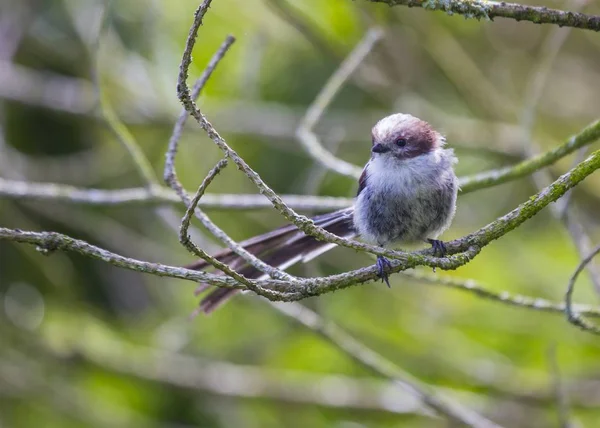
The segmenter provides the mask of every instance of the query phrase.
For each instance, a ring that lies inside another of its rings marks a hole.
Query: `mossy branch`
[[[516,3],[500,2],[484,0],[367,0],[376,3],[383,3],[394,6],[420,7],[425,9],[445,12],[449,15],[457,14],[468,18],[491,20],[497,17],[512,19],[518,21],[527,21],[538,24],[553,24],[563,27],[570,27],[595,31],[600,31],[600,16],[592,15],[549,8],[541,6],[529,6]]]

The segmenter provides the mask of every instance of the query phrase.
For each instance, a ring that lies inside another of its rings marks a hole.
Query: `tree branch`
[[[225,264],[208,254],[193,243],[188,233],[191,219],[195,212],[199,201],[203,195],[207,187],[221,170],[227,166],[227,159],[222,159],[217,164],[208,174],[201,184],[193,198],[189,202],[186,200],[187,209],[181,223],[179,234],[180,243],[192,254],[206,261],[224,273],[247,287],[251,287],[251,281],[246,278]]]
[[[582,14],[537,6],[530,6],[512,3],[483,0],[367,0],[376,3],[385,3],[391,6],[398,6],[419,7],[430,10],[443,11],[450,15],[457,14],[469,18],[492,20],[497,17],[509,18],[518,21],[528,21],[538,24],[553,24],[561,26],[600,31],[600,16]]]
[[[510,293],[506,291],[495,291],[487,288],[476,281],[471,279],[461,279],[448,276],[433,275],[428,273],[413,271],[415,272],[403,272],[402,275],[417,281],[433,285],[446,287],[468,293],[481,298],[512,306],[543,312],[558,313],[564,314],[566,306],[564,302],[553,302],[542,298]],[[600,308],[591,305],[579,304],[572,306],[576,312],[585,315],[593,317],[600,317]]]
[[[91,258],[105,262],[118,267],[159,276],[176,278],[199,282],[208,282],[215,285],[227,288],[245,288],[244,286],[227,277],[211,274],[201,271],[194,271],[183,268],[148,262],[126,257],[103,249],[83,241],[55,232],[32,232],[0,227],[0,240],[4,240],[35,245],[42,254],[48,255],[55,251],[75,252]]]
[[[583,330],[600,336],[600,328],[586,320],[581,314],[577,312],[573,306],[572,300],[572,296],[577,278],[580,274],[596,255],[600,253],[600,245],[598,245],[591,253],[580,262],[569,281],[566,293],[565,300],[566,307],[565,311],[568,321]]]
[[[195,215],[210,232],[249,264],[273,278],[292,280],[292,276],[275,267],[270,266],[245,249],[232,239],[221,229],[200,209],[196,208]],[[164,180],[178,195],[187,207],[191,206],[191,199],[183,187],[177,176],[175,166],[175,159],[182,130],[189,116],[183,108],[174,127],[172,135],[169,141],[166,157],[164,173]],[[228,35],[218,50],[211,59],[207,67],[195,83],[191,93],[185,83],[186,93],[191,103],[194,103],[217,66],[235,40],[234,36]],[[271,290],[264,290],[254,281],[244,278],[247,287],[261,295],[277,297]],[[206,1],[196,10],[195,24],[199,26],[211,1]],[[202,258],[217,268],[223,264],[202,250],[197,249],[203,254]],[[178,95],[181,85],[178,79]],[[228,267],[226,271],[231,271]],[[185,56],[182,65],[185,60]]]
[[[490,187],[527,176],[547,166],[551,165],[560,159],[572,153],[582,147],[584,147],[594,142],[600,138],[600,120],[597,120],[586,127],[578,133],[570,138],[560,145],[546,152],[530,158],[511,166],[478,174],[460,179],[461,192],[466,193]]]
[[[106,206],[121,205],[127,206],[132,205],[148,206],[155,205],[181,204],[179,197],[166,187],[159,187],[152,191],[144,187],[118,189],[114,190],[91,188],[82,188],[65,184],[51,183],[42,183],[4,179],[0,177],[0,198],[20,200],[43,201],[53,201],[73,204]],[[204,194],[199,204],[202,208],[236,210],[251,210],[268,208],[273,205],[261,195],[243,194]],[[282,199],[290,206],[301,211],[328,211],[349,207],[353,202],[353,198],[301,195],[281,195]]]
[[[325,110],[343,85],[370,52],[375,44],[384,36],[381,29],[376,28],[368,31],[363,39],[340,65],[323,87],[313,102],[309,107],[296,132],[297,137],[309,155],[328,169],[342,175],[358,178],[362,172],[362,168],[338,158],[323,146],[314,132],[314,127]]]

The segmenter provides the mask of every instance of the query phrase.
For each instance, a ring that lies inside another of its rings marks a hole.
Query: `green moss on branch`
[[[600,31],[600,16],[560,10],[537,6],[531,6],[512,3],[481,0],[367,0],[372,2],[383,3],[394,6],[420,7],[424,9],[443,11],[450,15],[457,14],[469,18],[491,20],[497,17],[501,17],[521,21],[527,21],[539,24],[551,24],[595,31]]]

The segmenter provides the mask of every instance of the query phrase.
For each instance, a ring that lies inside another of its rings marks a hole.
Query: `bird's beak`
[[[379,143],[376,143],[372,148],[372,152],[375,153],[385,153],[389,151],[390,150],[389,147]]]

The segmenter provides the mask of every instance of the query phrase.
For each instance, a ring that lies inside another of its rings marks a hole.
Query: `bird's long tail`
[[[319,241],[312,237],[306,235],[293,225],[288,225],[249,239],[240,243],[242,247],[269,265],[284,270],[299,262],[307,262],[336,246],[335,244]],[[312,218],[315,224],[336,235],[346,238],[354,237],[356,234],[352,225],[352,207],[316,216]],[[267,276],[249,264],[230,249],[226,249],[213,256],[249,279],[260,279]],[[217,288],[209,292],[200,302],[199,310],[207,314],[212,312],[239,290]],[[211,265],[202,259],[185,267],[194,270],[203,270]],[[197,295],[212,287],[206,284],[201,284],[196,291]]]

